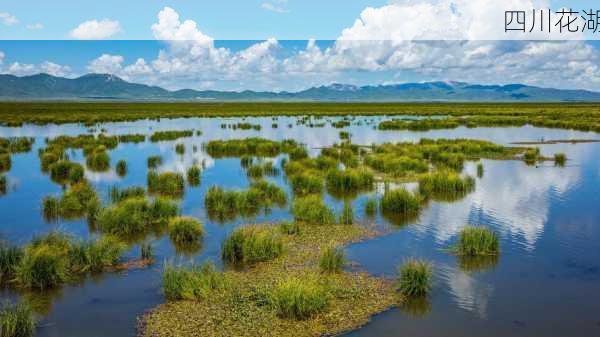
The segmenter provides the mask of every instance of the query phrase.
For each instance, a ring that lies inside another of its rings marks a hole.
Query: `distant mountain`
[[[114,75],[102,74],[88,74],[74,79],[52,76],[45,73],[36,75],[19,77],[11,75],[0,75],[0,100],[120,100],[165,101],[173,100],[200,101],[212,100],[221,101],[398,101],[487,101],[496,102],[541,101],[548,102],[571,101],[593,101],[600,102],[600,93],[584,90],[566,90],[531,86],[520,84],[496,85],[483,85],[460,82],[435,82],[413,83],[367,86],[359,86],[344,84],[333,84],[325,86],[314,87],[298,92],[221,91],[209,90],[201,91],[190,89],[171,91],[159,87],[128,82]]]

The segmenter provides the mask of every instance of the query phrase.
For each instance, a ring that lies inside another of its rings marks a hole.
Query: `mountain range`
[[[294,92],[240,91],[226,91],[185,89],[172,91],[156,86],[128,82],[114,75],[104,74],[89,74],[75,78],[66,78],[43,74],[20,77],[3,73],[0,77],[0,100],[119,100],[142,101],[169,101],[173,100],[190,101],[322,101],[339,102],[343,101],[412,102],[424,101],[522,102],[560,102],[569,101],[600,102],[600,93],[586,90],[570,90],[547,88],[518,84],[496,85],[483,85],[449,81],[359,86],[344,84],[334,84],[310,88],[305,90]]]

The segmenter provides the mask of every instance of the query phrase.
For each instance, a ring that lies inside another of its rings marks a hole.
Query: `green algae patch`
[[[370,317],[395,305],[399,300],[392,281],[375,277],[361,271],[343,271],[339,273],[322,273],[319,266],[319,259],[328,248],[356,242],[376,235],[375,231],[356,225],[330,225],[324,226],[302,225],[302,230],[291,235],[284,234],[278,226],[257,226],[258,230],[281,236],[285,252],[278,258],[243,269],[229,269],[223,272],[226,286],[212,291],[210,295],[198,299],[167,302],[151,311],[143,318],[139,333],[142,337],[183,336],[310,336],[333,335],[355,329],[367,323]],[[289,306],[282,312],[282,298],[292,287],[304,287],[298,291],[313,294],[311,287],[321,295],[317,304],[313,297],[308,304],[300,301],[300,305],[313,305],[313,311],[301,311],[302,315],[290,315]]]

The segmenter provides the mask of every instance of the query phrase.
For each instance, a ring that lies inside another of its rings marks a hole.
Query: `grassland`
[[[506,126],[530,123],[541,126],[568,128],[583,130],[599,130],[600,118],[600,104],[588,103],[414,103],[238,103],[160,103],[82,102],[76,103],[68,102],[2,102],[0,106],[0,124],[17,126],[23,123],[47,124],[52,123],[58,124],[79,122],[91,125],[99,122],[188,117],[279,116],[294,116],[303,115],[326,116],[363,115],[412,115],[431,116],[446,115],[454,117],[479,116],[488,118],[477,121],[475,125],[502,125]]]

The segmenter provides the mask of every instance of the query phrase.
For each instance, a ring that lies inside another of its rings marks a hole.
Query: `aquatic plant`
[[[399,269],[399,278],[397,282],[397,287],[402,295],[408,297],[417,297],[426,295],[430,289],[430,285],[432,274],[432,269],[430,263],[420,260],[409,259]]]
[[[292,207],[292,211],[295,220],[310,224],[321,225],[327,225],[335,223],[335,216],[333,211],[326,205],[321,197],[317,195],[309,195],[309,196],[297,198],[295,199]]]
[[[353,223],[354,221],[354,212],[351,203],[347,202],[345,202],[342,210],[339,217],[339,223],[345,225],[349,225]]]
[[[177,245],[184,245],[198,242],[204,234],[204,230],[202,224],[194,218],[190,217],[173,217],[169,222],[168,229],[170,238],[173,243]]]
[[[170,218],[177,216],[179,212],[179,208],[176,203],[161,198],[157,198],[151,201],[145,198],[129,198],[101,210],[98,215],[96,220],[96,224],[99,230],[104,233],[116,235],[123,238],[134,237],[138,235],[146,233],[156,227],[161,227],[167,224]]]
[[[222,245],[221,255],[224,261],[231,264],[241,264],[245,265],[265,261],[271,260],[279,256],[283,253],[283,243],[280,237],[270,231],[254,226],[249,226],[235,229],[225,240]]]
[[[499,240],[495,233],[484,227],[469,226],[462,229],[459,235],[459,239],[455,249],[456,253],[460,255],[472,256],[485,255],[495,255],[499,254]]]
[[[382,212],[400,215],[412,215],[417,214],[421,209],[422,197],[417,193],[412,193],[404,188],[400,188],[392,190],[387,190],[382,197],[380,203],[380,207]]]
[[[182,155],[185,153],[185,144],[181,143],[177,143],[179,144],[176,144],[175,149],[176,153]]]
[[[120,160],[116,163],[115,170],[118,176],[123,177],[127,174],[128,169],[127,164],[125,160]]]
[[[159,155],[154,155],[156,156],[151,156],[147,158],[147,166],[149,169],[153,169],[158,168],[161,164],[162,166],[162,157]]]
[[[186,175],[187,177],[187,181],[190,186],[199,186],[201,181],[201,170],[198,166],[194,165],[187,169]]]
[[[60,217],[60,199],[52,196],[48,196],[43,198],[42,203],[42,211],[45,221],[50,222],[57,221]]]
[[[226,280],[222,272],[217,271],[212,263],[207,262],[200,266],[193,266],[189,268],[167,264],[165,265],[163,273],[163,290],[166,299],[170,301],[181,300],[195,300],[207,298],[214,291],[226,287]]]
[[[23,256],[23,252],[22,248],[15,246],[9,245],[4,243],[0,243],[0,285],[1,285],[8,281],[12,280],[15,276],[16,269],[20,262]]]
[[[368,190],[372,188],[374,181],[374,177],[372,172],[362,169],[348,169],[342,170],[336,169],[328,170],[327,177],[327,184],[328,190],[336,191],[342,193],[363,190]]]
[[[282,233],[288,235],[297,235],[301,233],[301,227],[299,223],[295,221],[284,221],[279,224],[279,227]]]
[[[56,182],[63,184],[64,183],[76,183],[82,181],[84,177],[84,168],[78,163],[73,162],[66,160],[59,160],[49,166],[49,170],[51,179]]]
[[[299,174],[295,174],[289,178],[291,186],[294,193],[299,196],[303,196],[311,194],[320,194],[323,190],[324,185],[322,177],[316,174],[308,173],[303,173]]]
[[[368,216],[374,216],[377,212],[378,202],[376,198],[374,197],[370,197],[372,198],[368,198],[365,203],[365,214]]]
[[[443,170],[441,171],[437,171],[424,176],[419,179],[419,190],[422,195],[430,196],[463,196],[473,190],[475,186],[475,181],[471,176],[462,177],[454,171]]]
[[[10,154],[6,153],[0,153],[0,172],[4,172],[9,171],[12,165]]]
[[[0,195],[2,195],[6,194],[7,188],[8,182],[7,184],[7,179],[5,175],[0,175]]]
[[[126,249],[126,246],[115,237],[111,236],[103,236],[96,240],[82,241],[77,243],[71,244],[69,251],[70,270],[77,273],[88,272],[98,273],[104,271],[107,267],[111,267],[117,265]]]
[[[274,157],[282,153],[290,153],[301,146],[292,140],[286,140],[279,142],[255,137],[253,138],[222,140],[215,140],[208,142],[205,146],[207,153],[214,158],[251,156],[266,157]]]
[[[567,158],[565,154],[563,153],[557,153],[555,154],[554,155],[554,159],[555,165],[560,166],[562,166],[561,167],[565,165]]]
[[[159,131],[155,132],[151,135],[150,140],[151,142],[168,141],[176,140],[180,138],[191,137],[193,136],[193,130],[184,130],[180,131]]]
[[[6,301],[0,305],[0,336],[5,337],[31,337],[34,335],[37,322],[34,318],[33,311],[27,303],[23,302],[13,304],[8,301]]]
[[[44,242],[27,246],[22,259],[16,270],[15,279],[19,285],[26,288],[45,289],[51,288],[59,285],[67,281],[69,277],[68,248],[68,240],[66,245],[61,245],[50,242]]]
[[[117,203],[128,198],[143,197],[145,196],[145,189],[140,186],[133,186],[124,188],[120,188],[114,184],[109,190],[109,196],[112,203]]]
[[[184,179],[183,175],[181,173],[171,172],[165,172],[159,173],[155,171],[149,171],[147,177],[148,192],[154,193],[166,196],[177,197],[181,196],[183,194],[185,186]]]
[[[53,197],[49,196],[44,198],[42,204],[43,216],[48,221],[54,221],[61,217],[63,218],[70,219],[78,218],[87,215],[93,215],[96,208],[100,203],[99,197],[94,189],[84,180],[70,186],[63,194],[60,198]]]
[[[322,271],[328,273],[336,273],[341,271],[345,263],[345,259],[344,250],[340,247],[328,247],[323,253],[320,258],[319,262],[319,266]]]
[[[480,178],[482,178],[484,174],[484,167],[482,163],[478,163],[476,168],[477,172],[477,176]]]
[[[523,155],[523,160],[527,163],[525,164],[531,165],[535,164],[540,158],[541,157],[540,150],[539,148],[528,148]]]
[[[100,146],[90,151],[86,156],[86,165],[90,170],[100,172],[107,171],[110,167],[110,158],[104,146]]]
[[[154,249],[151,243],[143,243],[141,244],[140,245],[140,253],[141,259],[151,261],[155,260],[154,259]]]
[[[267,182],[263,180],[252,182],[249,188],[245,190],[225,190],[217,186],[211,186],[205,196],[204,203],[210,218],[217,218],[222,220],[235,218],[237,215],[250,216],[255,214],[261,209],[267,209],[276,205],[281,207],[286,203],[287,197],[284,191],[275,184]]]
[[[289,319],[302,320],[308,319],[322,311],[326,308],[329,302],[330,296],[326,287],[318,282],[314,277],[289,277],[279,281],[275,288],[271,297],[271,301],[277,312],[278,316]]]
[[[264,176],[276,176],[279,174],[279,170],[273,166],[273,162],[267,161],[263,163],[260,162],[251,164],[246,167],[246,173],[249,177],[254,178],[261,178]]]

